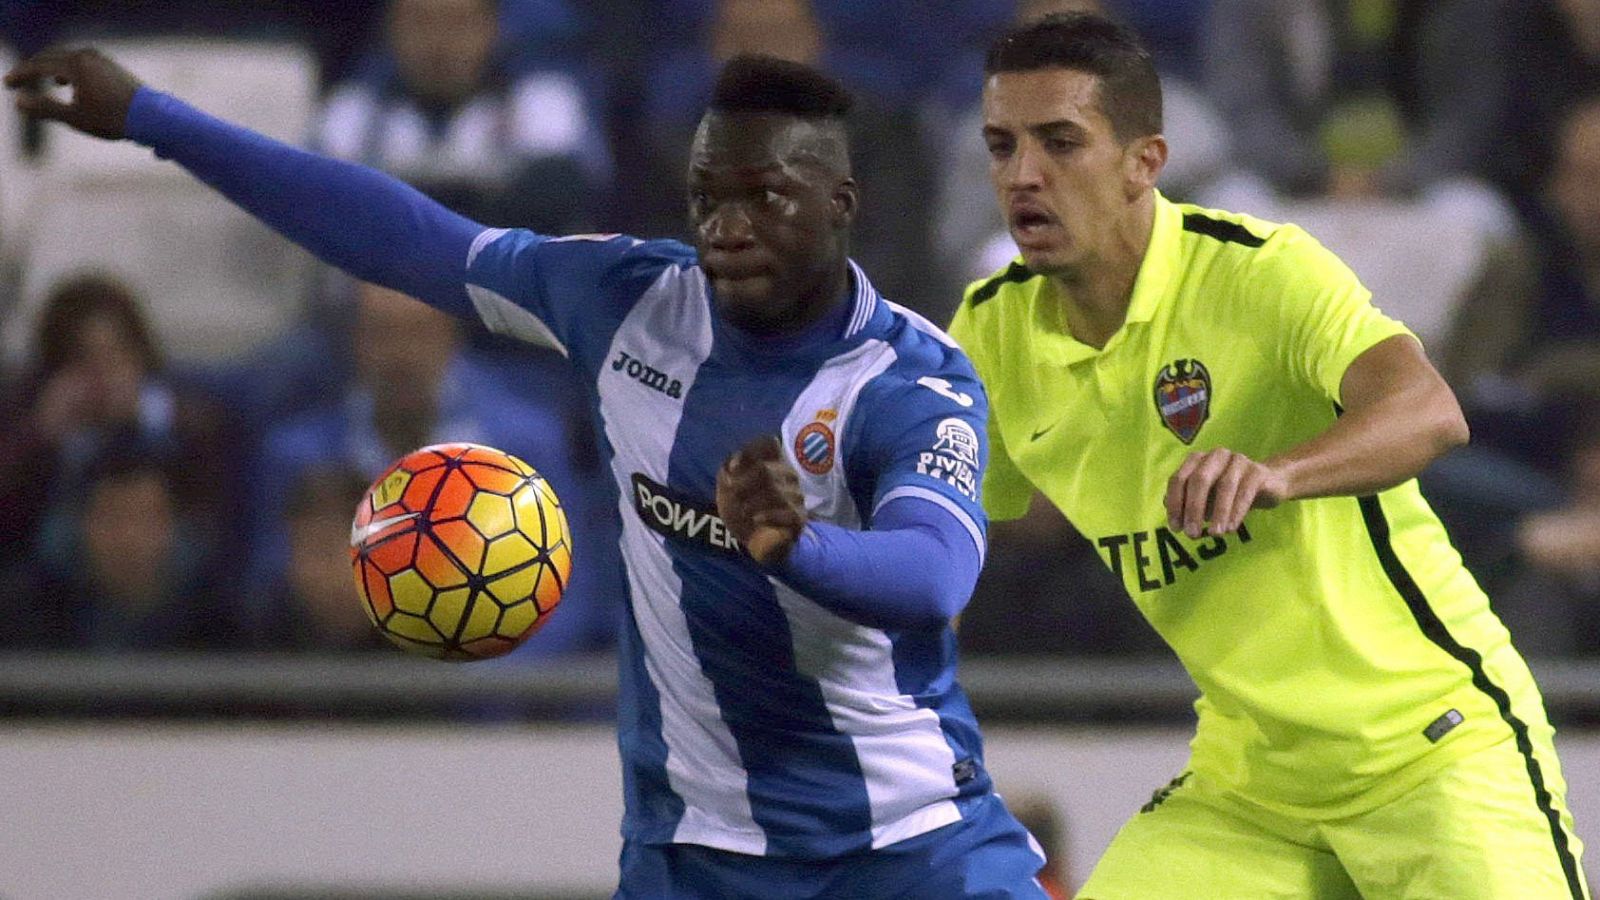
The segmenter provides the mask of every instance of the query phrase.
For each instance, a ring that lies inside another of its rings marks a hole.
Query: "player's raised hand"
[[[1243,454],[1222,447],[1210,451],[1191,453],[1169,480],[1165,500],[1169,526],[1195,539],[1205,534],[1220,535],[1236,531],[1247,513],[1254,508],[1271,508],[1282,502],[1287,495],[1286,479],[1278,471]]]
[[[767,436],[752,441],[728,458],[719,470],[716,485],[716,501],[718,512],[734,536],[757,563],[768,564],[783,561],[808,520],[797,474],[784,457],[781,443],[777,437]]]
[[[16,65],[4,78],[5,87],[18,91],[15,104],[22,113],[35,118],[58,121],[87,134],[112,140],[124,137],[127,113],[135,93],[141,84],[134,76],[108,57],[93,48],[53,49],[43,51]],[[72,90],[71,100],[63,101],[51,96],[46,90],[51,84],[69,86]]]

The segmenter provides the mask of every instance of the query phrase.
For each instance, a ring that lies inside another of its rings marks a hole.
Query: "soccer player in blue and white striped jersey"
[[[738,58],[725,69],[692,148],[688,198],[696,246],[611,235],[554,236],[485,227],[453,214],[387,176],[278,145],[145,87],[96,51],[50,51],[23,63],[6,77],[25,112],[107,138],[130,138],[177,162],[253,214],[335,265],[512,337],[562,348],[592,388],[602,448],[615,480],[631,613],[622,633],[620,742],[626,797],[620,897],[1042,897],[1039,847],[993,793],[974,716],[955,678],[956,644],[950,623],[966,602],[984,556],[986,522],[979,500],[988,402],[968,360],[939,329],[881,297],[846,252],[858,200],[843,126],[849,95],[815,70],[766,58]],[[46,80],[74,86],[69,103],[35,89]]]

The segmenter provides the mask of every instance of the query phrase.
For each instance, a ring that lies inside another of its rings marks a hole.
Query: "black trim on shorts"
[[[1256,235],[1237,223],[1225,220],[1212,218],[1198,213],[1187,213],[1182,220],[1184,230],[1204,235],[1226,243],[1236,243],[1253,248],[1260,247],[1265,243],[1265,239]]]
[[[1010,283],[1023,283],[1033,278],[1037,275],[1020,261],[1013,261],[1004,271],[992,277],[976,289],[971,296],[970,302],[974,307],[993,298],[1004,285]]]
[[[1394,550],[1388,523],[1377,495],[1359,497],[1361,513],[1383,570],[1404,601],[1426,637],[1470,670],[1473,685],[1493,700],[1502,718],[1510,727],[1532,783],[1536,805],[1549,823],[1556,851],[1574,900],[1585,900],[1577,864],[1546,785],[1540,764],[1534,756],[1527,725],[1512,712],[1510,698],[1506,691],[1488,677],[1479,652],[1461,644],[1452,636]]]

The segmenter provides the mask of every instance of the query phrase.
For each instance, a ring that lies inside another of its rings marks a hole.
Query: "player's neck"
[[[1115,231],[1103,252],[1077,266],[1051,274],[1064,318],[1063,326],[1075,340],[1100,350],[1125,323],[1135,283],[1149,244],[1154,221],[1154,199],[1148,193],[1125,220],[1125,225]]]

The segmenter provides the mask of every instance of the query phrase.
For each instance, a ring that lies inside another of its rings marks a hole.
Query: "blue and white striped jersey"
[[[749,854],[816,858],[891,844],[961,819],[956,798],[988,792],[979,735],[968,701],[954,678],[956,644],[950,627],[888,632],[849,622],[757,568],[715,514],[714,481],[722,461],[756,436],[778,433],[801,480],[811,518],[851,528],[870,528],[875,510],[896,497],[917,497],[937,504],[961,522],[983,556],[986,522],[978,499],[987,411],[985,395],[966,357],[936,326],[880,297],[854,264],[850,315],[841,335],[758,345],[717,318],[693,250],[681,244],[608,235],[549,238],[525,231],[488,229],[471,244],[466,290],[481,320],[494,331],[561,347],[593,386],[603,449],[615,479],[631,612],[622,637],[619,741],[626,789],[625,837],[651,843],[693,843]]]

